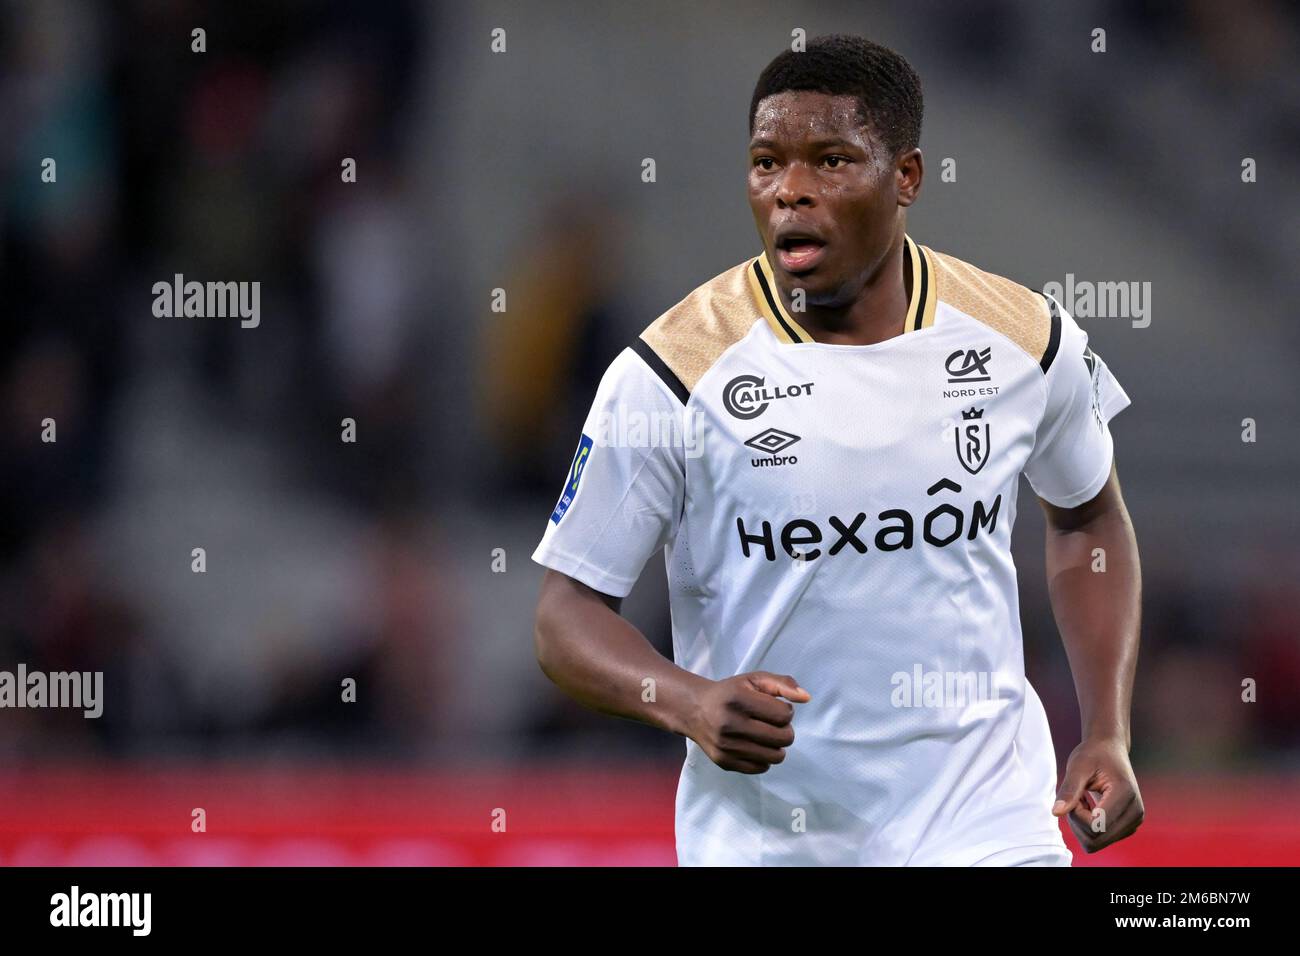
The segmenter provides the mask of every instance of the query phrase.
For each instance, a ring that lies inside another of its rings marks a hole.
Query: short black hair
[[[788,91],[812,91],[835,95],[851,95],[857,98],[861,117],[895,155],[919,146],[923,109],[920,78],[904,57],[895,51],[859,36],[834,34],[814,38],[807,43],[805,52],[786,50],[772,60],[759,76],[750,104],[749,127],[752,136],[757,106],[766,97]]]

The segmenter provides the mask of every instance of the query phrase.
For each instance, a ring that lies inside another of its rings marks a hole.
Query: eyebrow
[[[852,142],[840,137],[830,137],[814,140],[806,144],[809,147],[816,149],[839,146],[857,149],[864,149],[861,145]],[[752,140],[749,145],[749,149],[774,149],[778,145],[775,140],[768,138],[757,138]]]

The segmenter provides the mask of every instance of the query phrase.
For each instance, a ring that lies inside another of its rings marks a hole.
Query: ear
[[[923,177],[923,158],[920,148],[914,148],[899,154],[895,161],[895,172],[899,206],[908,207],[914,202],[919,194]]]

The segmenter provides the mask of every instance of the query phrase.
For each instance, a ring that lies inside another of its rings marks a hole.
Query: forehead
[[[857,97],[845,94],[834,95],[811,91],[785,91],[760,100],[755,113],[753,136],[761,139],[795,140],[816,136],[833,136],[868,141],[870,137]]]

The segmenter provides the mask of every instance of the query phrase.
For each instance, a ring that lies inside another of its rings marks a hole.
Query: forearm
[[[646,723],[685,736],[696,689],[709,681],[673,664],[653,647],[643,634],[596,595],[576,582],[558,579],[546,585],[537,612],[535,636],[538,660],[545,674],[564,691],[585,706],[601,712]]]
[[[1115,738],[1122,742],[1126,750],[1131,746],[1130,718],[1132,691],[1139,645],[1141,575],[1136,539],[1126,510],[1120,505],[1073,529],[1054,528],[1049,522],[1046,545],[1046,569],[1050,599],[1070,664],[1079,702],[1083,739]]]

